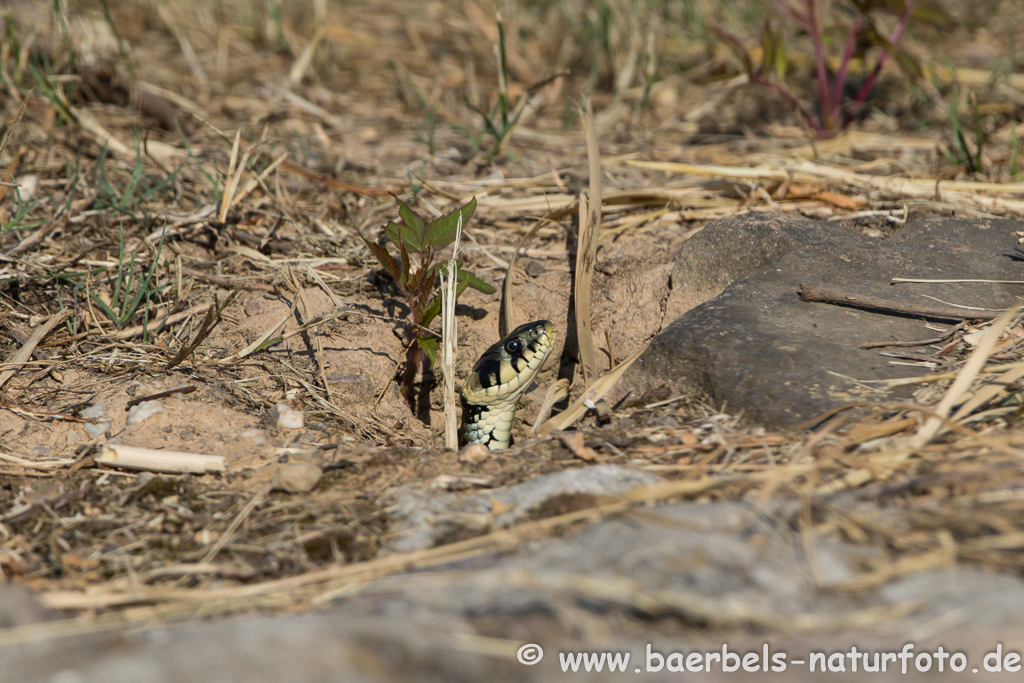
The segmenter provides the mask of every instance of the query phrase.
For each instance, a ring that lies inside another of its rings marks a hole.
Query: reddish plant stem
[[[423,356],[423,352],[415,337],[411,341],[407,354],[406,365],[403,374],[401,394],[407,405],[411,406],[411,402],[410,398],[415,380],[416,373],[420,366]]]
[[[819,0],[804,0],[807,14],[807,21],[811,27],[810,33],[812,38],[816,62],[818,98],[822,128],[830,134],[834,129],[834,123],[830,106],[829,86],[827,72],[827,64],[823,39],[823,32],[822,19],[819,12]]]
[[[855,17],[854,23],[850,27],[839,70],[836,77],[832,94],[832,101],[831,106],[834,116],[839,118],[841,101],[849,66],[856,44],[857,35],[862,24],[862,15],[858,13]]]
[[[858,110],[870,92],[890,54],[888,50],[883,50],[871,74],[862,87],[854,101],[853,111]],[[905,10],[894,30],[889,42],[895,49],[905,28],[909,21],[913,8],[913,0],[906,0]],[[844,129],[852,120],[852,112],[844,116]]]

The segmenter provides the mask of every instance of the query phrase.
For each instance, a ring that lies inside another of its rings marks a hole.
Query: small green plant
[[[152,263],[144,275],[136,275],[136,255],[132,253],[129,260],[125,252],[123,227],[120,235],[120,244],[117,273],[113,280],[113,287],[109,302],[92,291],[88,292],[89,297],[93,302],[111,321],[119,329],[125,327],[142,307],[148,319],[149,305],[167,285],[156,285],[153,280],[159,263],[163,242],[162,236]],[[81,282],[77,287],[82,288]]]
[[[483,131],[469,135],[472,147],[471,154],[475,154],[481,144],[483,133],[488,135],[493,139],[490,148],[484,156],[484,163],[488,163],[501,153],[504,143],[518,122],[526,106],[528,99],[525,95],[519,95],[513,100],[509,97],[504,24],[499,17],[497,24],[499,37],[497,53],[498,63],[498,97],[489,113],[467,100],[467,105],[483,119]]]
[[[954,87],[952,91],[949,105],[947,109],[951,123],[953,140],[948,149],[944,151],[949,162],[956,165],[964,165],[970,173],[979,174],[983,172],[983,150],[986,143],[986,136],[982,123],[976,94],[972,90],[967,97],[967,104],[971,112],[973,135],[973,140],[969,145],[965,132],[966,127],[960,118],[959,110],[960,106],[960,94],[958,89]],[[1016,158],[1011,165],[1016,167]],[[1014,139],[1013,143],[1014,151],[1016,147]],[[1011,128],[1015,135],[1015,127]]]
[[[436,362],[439,347],[437,337],[428,327],[441,311],[441,300],[436,287],[438,276],[447,273],[448,262],[435,262],[437,252],[455,240],[459,223],[466,224],[475,211],[477,203],[475,197],[466,204],[428,223],[405,202],[396,196],[400,218],[386,223],[380,243],[361,238],[378,262],[391,277],[409,309],[409,314],[412,321],[407,338],[408,344],[401,391],[404,399],[409,402],[417,371],[425,356],[433,366]],[[456,299],[468,286],[488,294],[495,292],[495,288],[479,279],[457,262],[456,267],[457,288]],[[397,259],[387,248],[389,241],[398,251]]]
[[[26,202],[22,200],[20,188],[15,188],[15,205],[13,214],[9,217],[8,222],[4,225],[0,225],[0,236],[8,232],[35,228],[43,224],[44,221],[28,222],[24,219],[36,208],[42,196],[37,194],[32,202]]]
[[[91,207],[95,210],[111,210],[139,223],[147,230],[152,224],[154,219],[144,210],[144,202],[154,196],[173,191],[174,181],[181,168],[175,170],[164,179],[145,172],[144,157],[141,140],[136,137],[136,161],[122,189],[115,186],[107,172],[108,149],[104,145],[97,160],[97,191]]]
[[[932,0],[847,0],[844,4],[853,12],[849,25],[826,23],[827,9],[831,4],[824,0],[776,0],[775,7],[812,38],[816,86],[816,102],[814,108],[808,108],[784,81],[789,64],[784,47],[785,40],[768,19],[765,23],[761,35],[760,56],[747,48],[740,39],[719,25],[710,27],[711,31],[728,46],[752,82],[773,88],[794,108],[818,139],[830,138],[845,130],[861,111],[885,64],[892,55],[904,71],[916,78],[924,73],[916,59],[897,45],[911,19],[941,28],[952,28],[953,20]],[[867,63],[866,53],[872,46],[878,50],[873,66],[851,101],[845,93],[850,67],[856,57]],[[838,32],[845,33],[845,41],[834,77],[829,74],[828,37]],[[885,37],[878,30],[875,15],[884,13],[899,17],[890,35]],[[729,78],[738,73],[734,68],[718,75]]]

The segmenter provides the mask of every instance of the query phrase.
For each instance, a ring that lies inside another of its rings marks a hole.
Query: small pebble
[[[266,433],[263,430],[255,428],[244,429],[239,435],[239,438],[247,441],[256,446],[263,446],[268,444],[269,440]]]
[[[137,425],[142,423],[154,415],[164,411],[163,405],[156,401],[144,401],[131,407],[128,414],[127,421],[127,425]]]
[[[305,493],[310,491],[317,485],[323,474],[321,468],[314,464],[305,462],[294,462],[279,466],[271,485],[273,490],[279,490],[291,493]]]
[[[302,412],[295,409],[285,402],[280,402],[273,407],[272,412],[272,416],[275,420],[278,427],[282,429],[301,429],[304,425],[304,420]]]
[[[541,261],[535,260],[530,260],[526,262],[525,271],[529,277],[537,277],[547,272],[547,268]]]
[[[92,418],[97,419],[97,422],[87,422],[83,423],[84,427],[91,438],[98,438],[106,433],[112,426],[112,420],[107,415],[103,405],[96,404],[87,407],[81,411],[80,416],[83,418]]]
[[[483,444],[475,443],[466,446],[459,455],[459,461],[463,463],[474,464],[478,464],[486,460],[492,456],[492,452]]]

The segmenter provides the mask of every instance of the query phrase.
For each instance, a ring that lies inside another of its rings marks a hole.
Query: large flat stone
[[[925,369],[892,364],[875,349],[858,349],[863,342],[924,339],[937,336],[920,317],[895,315],[822,303],[802,302],[797,291],[805,284],[920,305],[941,305],[925,295],[950,303],[994,309],[1009,307],[1024,293],[1024,286],[992,283],[942,283],[889,285],[891,278],[1023,280],[1024,270],[1014,231],[1024,229],[1024,223],[1001,219],[932,218],[910,222],[887,240],[874,239],[835,224],[778,215],[750,214],[713,223],[688,241],[677,258],[673,273],[673,296],[694,306],[660,333],[616,389],[619,397],[631,390],[635,395],[663,386],[675,393],[701,393],[718,406],[770,428],[790,428],[836,407],[858,400],[906,398],[906,392],[881,395],[849,379],[872,380],[921,375]]]
[[[582,680],[635,681],[638,668],[644,680],[764,680],[763,673],[725,675],[720,665],[708,676],[667,671],[646,675],[648,643],[659,653],[721,651],[724,643],[732,652],[788,652],[793,661],[812,650],[847,653],[851,648],[896,653],[912,641],[919,652],[932,651],[937,637],[947,650],[965,650],[974,666],[1000,642],[1007,651],[1019,651],[1024,625],[1024,579],[963,566],[938,568],[861,591],[829,590],[858,576],[864,566],[887,561],[883,549],[852,545],[830,533],[813,532],[814,572],[793,519],[800,507],[795,501],[770,502],[760,508],[749,502],[665,504],[651,514],[605,519],[573,534],[538,539],[505,553],[492,553],[442,567],[397,573],[365,586],[351,586],[352,593],[317,612],[295,615],[246,615],[58,638],[35,638],[17,645],[0,646],[2,680],[89,683],[158,683],[232,681],[318,683],[322,681],[562,681],[559,652],[608,651],[632,653],[626,674],[595,674]],[[516,652],[523,643],[541,644],[547,654],[536,667],[517,663]],[[826,680],[795,663],[783,680]],[[897,670],[888,677],[871,675],[870,680],[909,680]],[[942,681],[969,678],[970,667],[962,677],[943,675]],[[837,497],[831,502],[846,510],[849,503]],[[885,523],[886,513],[868,517]]]

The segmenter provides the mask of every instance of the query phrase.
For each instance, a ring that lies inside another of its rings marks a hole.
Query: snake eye
[[[512,355],[518,355],[522,352],[523,344],[521,340],[517,339],[512,339],[506,343],[505,348],[508,353]]]

